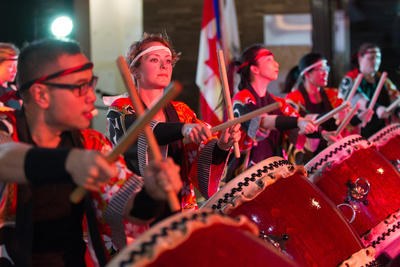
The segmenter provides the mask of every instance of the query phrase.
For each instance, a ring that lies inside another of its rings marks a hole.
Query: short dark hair
[[[362,56],[370,49],[372,49],[376,48],[380,50],[380,48],[377,44],[373,43],[369,43],[368,42],[364,43],[360,46],[358,50],[358,54]]]
[[[32,42],[23,48],[18,58],[17,73],[16,81],[18,89],[24,84],[39,78],[45,75],[49,74],[49,70],[57,61],[60,56],[64,54],[68,54],[73,55],[81,53],[80,45],[76,41],[64,39],[43,39]]]
[[[376,48],[380,50],[380,48],[378,44],[370,42],[364,42],[366,43],[362,43],[357,51],[358,52],[353,53],[350,59],[351,64],[352,68],[359,68],[359,64],[358,59],[359,56],[364,56],[366,52],[370,49]]]
[[[300,59],[298,67],[298,75],[297,80],[293,86],[294,87],[298,89],[305,88],[304,86],[305,76],[304,74],[300,76],[300,75],[306,68],[319,61],[320,60],[327,60],[323,55],[317,52],[312,52],[307,54],[306,54]],[[314,69],[313,68],[307,71],[308,72],[309,72]]]
[[[313,52],[312,52],[305,55],[300,59],[299,64],[299,71],[301,72],[308,67],[317,62],[320,60],[326,60],[326,58],[319,53]],[[310,69],[309,71],[311,71]]]

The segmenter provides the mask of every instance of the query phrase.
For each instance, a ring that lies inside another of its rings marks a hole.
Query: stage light
[[[58,17],[52,22],[51,27],[51,31],[53,35],[59,38],[61,37],[65,37],[69,35],[72,32],[73,24],[72,20],[69,17],[65,16],[61,16],[59,17]]]

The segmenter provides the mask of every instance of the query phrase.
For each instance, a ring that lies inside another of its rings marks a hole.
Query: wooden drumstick
[[[221,131],[234,125],[254,118],[261,115],[272,111],[277,109],[282,105],[278,102],[271,104],[258,109],[248,113],[229,121],[220,124],[212,128],[211,127],[211,132],[214,133]],[[184,138],[183,143],[185,144],[190,143],[190,140]]]
[[[142,116],[137,119],[129,128],[126,134],[122,137],[117,145],[113,149],[106,157],[106,160],[111,163],[117,160],[119,156],[125,152],[133,143],[136,140],[140,133],[144,128],[161,109],[171,100],[175,98],[179,93],[179,91],[175,91],[176,89],[171,88],[153,107]],[[70,196],[71,202],[75,203],[79,203],[83,198],[87,191],[82,187],[77,187]]]
[[[338,136],[348,124],[353,117],[356,113],[358,110],[360,106],[360,103],[357,103],[355,107],[348,113],[342,122],[337,129],[335,133],[335,136]]]
[[[221,83],[222,88],[227,111],[228,119],[229,120],[233,120],[234,118],[232,103],[231,98],[228,81],[226,70],[226,66],[224,58],[223,52],[220,48],[217,52],[219,67]],[[238,142],[234,142],[234,153],[236,158],[240,158],[240,151]]]
[[[278,102],[271,104],[258,109],[248,113],[229,121],[223,123],[211,128],[211,132],[214,133],[225,129],[239,123],[249,120],[266,113],[270,112],[279,108],[280,108],[281,104]]]
[[[353,97],[355,94],[362,80],[363,76],[363,74],[361,73],[359,73],[356,78],[352,88],[349,94],[346,99],[346,102],[350,102]]]
[[[125,152],[134,142],[144,128],[161,109],[179,94],[179,89],[177,92],[175,88],[171,88],[152,108],[136,120],[129,128],[126,134],[122,137],[117,145],[113,149],[106,157],[106,160],[111,163],[117,160],[119,156]],[[82,200],[85,195],[87,191],[83,187],[79,187],[74,190],[70,196],[70,200],[74,203],[78,203]]]
[[[124,57],[120,56],[117,60],[117,64],[123,79],[126,87],[129,94],[134,108],[139,118],[145,112],[144,107],[140,99],[135,85],[132,79],[130,71],[128,66]],[[159,147],[153,132],[149,126],[145,126],[144,131],[150,148],[152,153],[155,160],[162,160],[162,155]],[[176,195],[171,188],[168,192],[168,200],[170,208],[173,212],[180,210],[180,205],[178,199]],[[181,90],[181,87],[174,87],[170,89],[178,94]]]
[[[400,103],[400,97],[398,98],[386,108],[386,112],[389,113],[393,111]]]
[[[348,106],[347,102],[346,100],[343,104],[337,107],[319,118],[314,122],[315,125],[319,125],[323,123],[333,117],[334,115],[342,110]]]
[[[373,112],[373,109],[375,105],[379,95],[381,91],[387,76],[387,73],[385,72],[383,72],[381,76],[377,86],[369,104],[367,110],[370,110],[368,111]],[[367,122],[368,121],[363,121],[361,125],[362,128],[366,126]]]
[[[372,110],[374,107],[381,91],[382,89],[387,76],[387,72],[383,72],[381,76],[375,91],[370,103],[368,107],[368,109]]]

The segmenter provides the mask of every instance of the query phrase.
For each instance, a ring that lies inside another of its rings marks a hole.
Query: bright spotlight
[[[52,22],[51,27],[51,31],[53,35],[59,38],[68,36],[71,32],[73,27],[73,23],[71,19],[69,17],[65,16],[62,16],[57,18]]]

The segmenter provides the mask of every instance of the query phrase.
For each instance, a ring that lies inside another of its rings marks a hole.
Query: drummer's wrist
[[[276,118],[275,123],[275,127],[276,129],[281,131],[284,130],[289,130],[293,129],[298,128],[298,122],[299,118],[298,117],[294,117],[288,116],[278,115]]]
[[[24,168],[25,176],[27,180],[31,185],[35,186],[39,186],[47,184],[66,183],[74,183],[70,174],[67,170],[66,165],[67,159],[72,149],[65,148],[61,148],[53,149],[47,148],[33,147],[27,151],[24,161]],[[50,165],[51,171],[49,172],[45,172],[42,170],[48,170],[49,165],[47,163],[51,161],[53,163]]]

